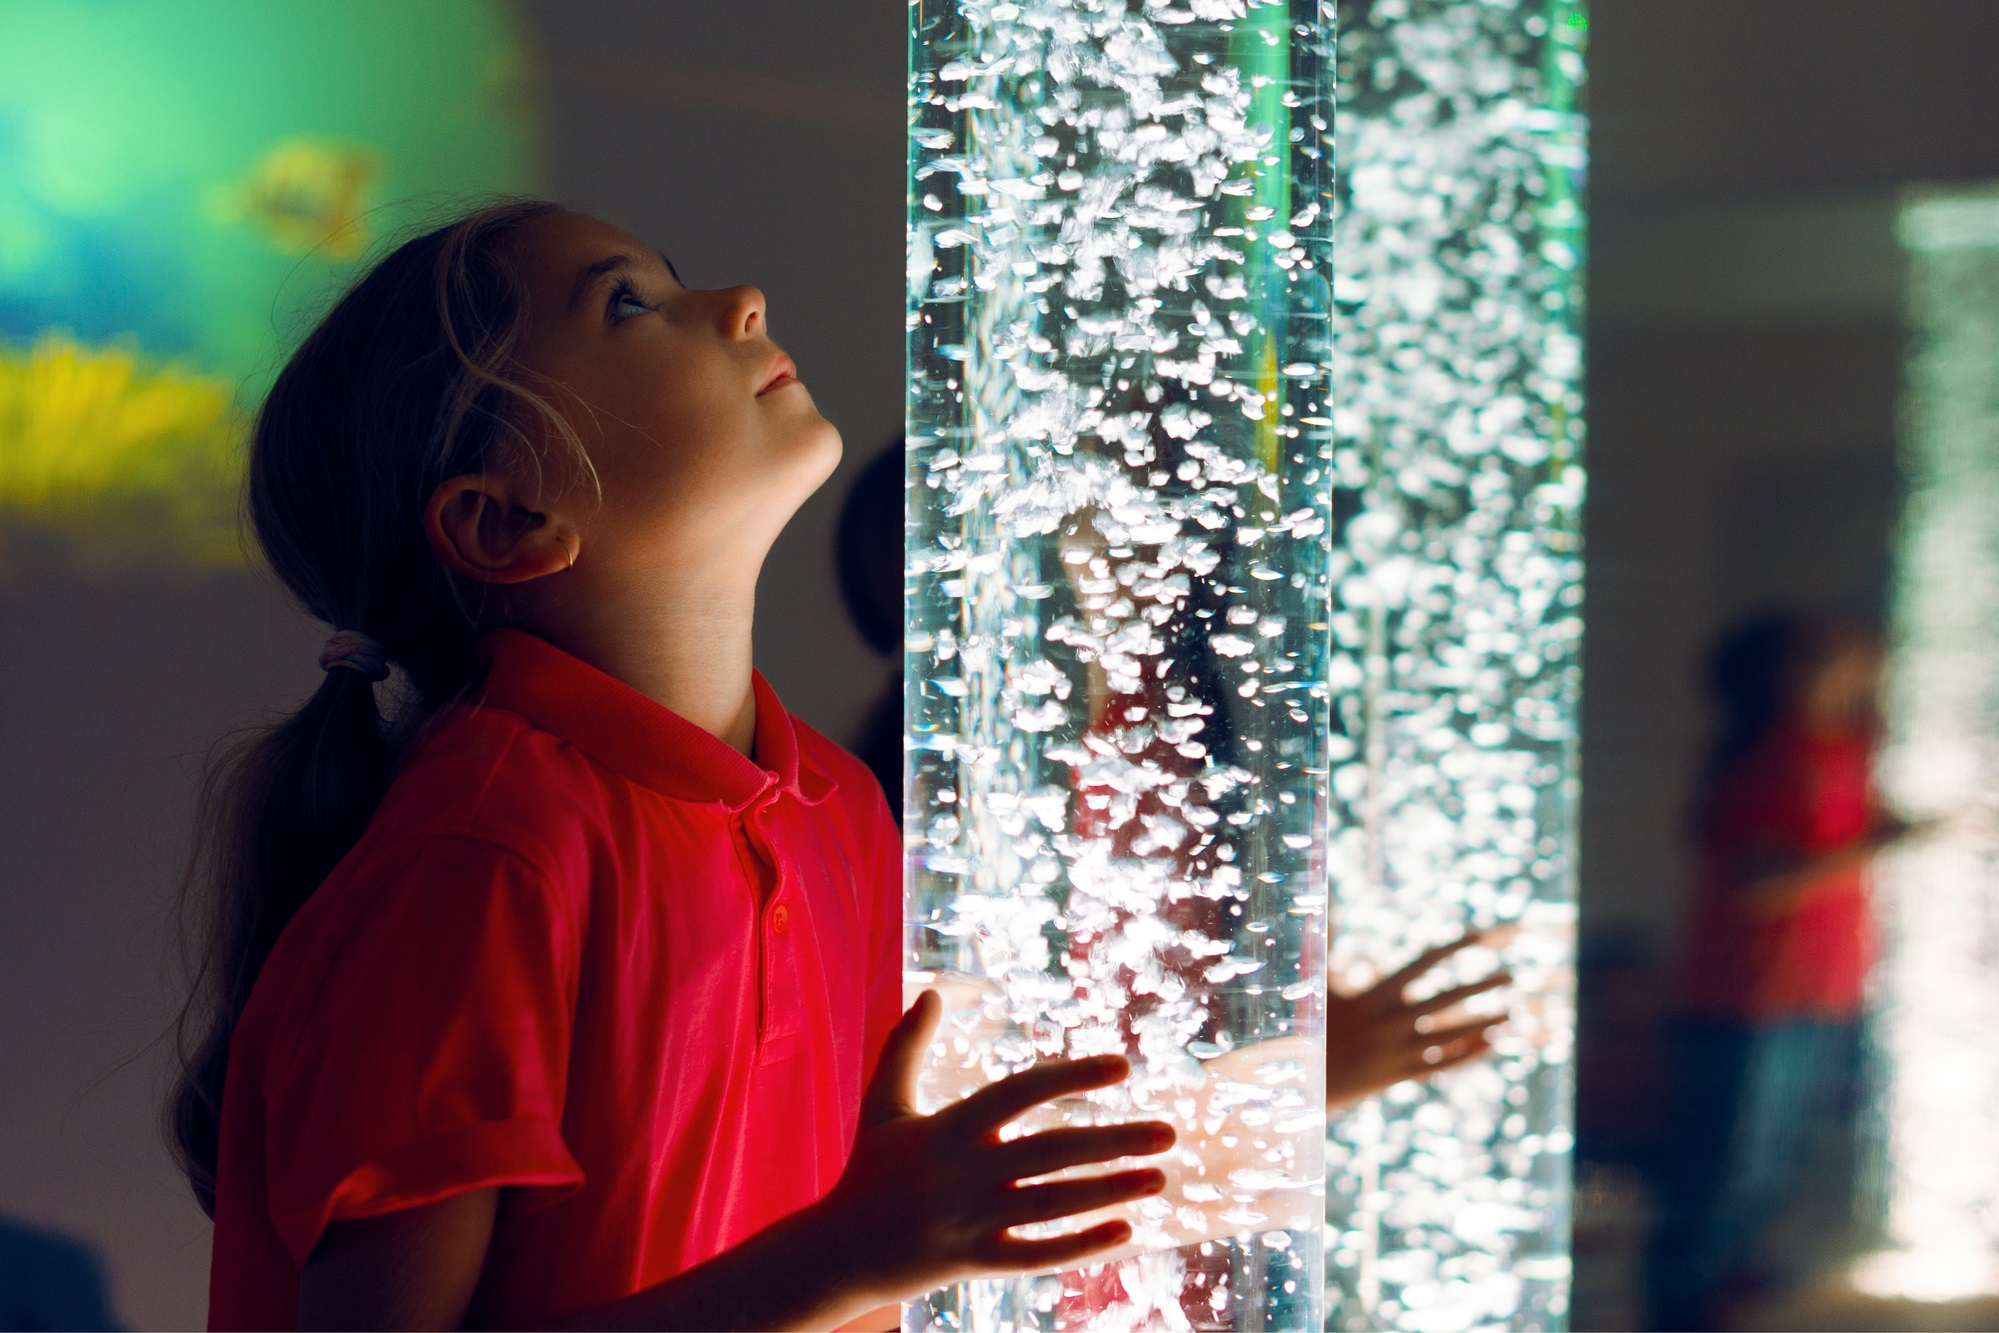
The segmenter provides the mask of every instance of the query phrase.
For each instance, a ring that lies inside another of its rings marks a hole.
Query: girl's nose
[[[717,291],[719,327],[724,336],[733,339],[746,338],[766,332],[766,299],[761,290],[753,286],[743,285]]]

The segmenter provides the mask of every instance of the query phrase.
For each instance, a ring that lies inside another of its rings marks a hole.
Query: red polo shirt
[[[481,1187],[504,1186],[486,1274],[471,1319],[533,1323],[625,1296],[695,1265],[826,1193],[849,1153],[863,1084],[900,1007],[899,841],[875,781],[859,762],[789,716],[759,676],[754,761],[604,673],[530,635],[504,630],[489,639],[491,667],[479,704],[456,706],[409,759],[362,838],[286,927],[257,982],[233,1039],[222,1116],[210,1317],[214,1328],[293,1328],[299,1270],[330,1222],[382,1215]]]
[[[1776,917],[1749,910],[1739,868],[1746,853],[1773,850],[1808,856],[1838,851],[1867,836],[1876,820],[1869,737],[1813,735],[1787,723],[1778,727],[1722,781],[1709,810],[1700,846],[1700,869],[1689,919],[1681,977],[1681,1005],[1694,1015],[1731,1022],[1773,1022],[1804,1019],[1849,1020],[1860,1014],[1876,946],[1866,866],[1857,865],[1823,876],[1803,903]]]

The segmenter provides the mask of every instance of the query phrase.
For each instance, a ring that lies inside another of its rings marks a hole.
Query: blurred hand
[[[1490,1051],[1489,1031],[1506,1020],[1506,1014],[1457,1017],[1449,1012],[1467,1000],[1509,984],[1513,978],[1503,970],[1416,1002],[1406,999],[1407,990],[1434,969],[1463,950],[1488,941],[1489,932],[1473,931],[1450,943],[1429,949],[1367,990],[1344,996],[1328,987],[1326,1103],[1329,1109],[1351,1105],[1407,1079],[1427,1078],[1441,1071],[1482,1057]]]

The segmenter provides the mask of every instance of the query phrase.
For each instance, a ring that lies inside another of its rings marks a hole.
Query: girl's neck
[[[578,587],[577,594],[533,608],[515,622],[626,684],[746,755],[751,755],[757,725],[752,681],[752,638],[754,583],[746,589],[638,599],[599,596]]]
[[[1788,722],[1795,732],[1810,740],[1823,742],[1846,741],[1864,736],[1868,730],[1865,718],[1845,710],[1818,710],[1806,708],[1793,711]]]

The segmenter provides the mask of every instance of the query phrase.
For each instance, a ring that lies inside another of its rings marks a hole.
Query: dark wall
[[[1986,0],[1596,0],[1591,5],[1592,204],[1602,210],[1776,194],[1815,194],[1922,179],[1967,179],[1999,175],[1999,81],[1991,73],[1999,51],[1999,7]]]
[[[1639,1152],[1661,1131],[1659,1034],[1690,865],[1684,815],[1711,721],[1697,687],[1703,650],[1732,619],[1772,604],[1808,605],[1882,622],[1892,600],[1892,548],[1901,492],[1895,433],[1902,349],[1902,259],[1893,233],[1899,192],[1911,183],[1999,178],[1999,7],[1977,0],[1884,4],[1845,0],[1599,0],[1593,7],[1590,457],[1581,860],[1584,957],[1577,1126],[1585,1155],[1613,1159]]]

